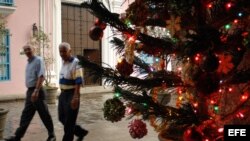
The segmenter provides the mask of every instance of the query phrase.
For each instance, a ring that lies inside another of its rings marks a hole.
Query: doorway
[[[94,25],[95,17],[85,9],[79,6],[75,5],[71,5],[66,3],[62,3],[62,40],[63,42],[67,42],[71,45],[72,53],[74,56],[79,55],[84,55],[85,57],[89,57],[91,60],[99,63],[102,61],[101,58],[101,41],[95,41],[91,40],[88,34],[91,27]],[[101,85],[101,81],[96,82],[92,81],[91,77],[87,76],[90,72],[89,70],[85,68],[84,73],[85,85],[89,86],[96,85]]]
[[[101,63],[101,54],[100,50],[94,49],[84,49],[84,56],[90,60],[91,61],[96,63],[100,65]],[[85,85],[101,85],[101,81],[99,80],[95,82],[93,81],[93,77],[90,77],[91,71],[90,69],[86,68],[84,70],[84,76],[86,76],[85,80],[84,78],[85,82]]]

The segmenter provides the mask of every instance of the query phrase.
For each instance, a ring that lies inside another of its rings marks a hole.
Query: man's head
[[[71,56],[71,49],[70,44],[66,42],[62,42],[59,46],[59,50],[61,58],[65,61],[69,60],[69,59]]]
[[[25,54],[28,58],[32,58],[30,57],[34,56],[34,50],[35,50],[33,46],[26,44],[28,45],[23,46],[23,49]]]

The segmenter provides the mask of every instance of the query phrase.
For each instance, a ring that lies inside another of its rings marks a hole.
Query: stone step
[[[83,94],[93,94],[93,93],[97,94],[108,93],[112,93],[113,88],[112,87],[96,86],[90,86],[88,87],[89,86],[81,88],[80,93]],[[25,95],[24,93],[22,94],[17,94],[3,95],[1,96],[0,94],[0,102],[5,102],[14,101],[23,100],[25,99]],[[58,92],[58,96],[60,92],[60,91],[59,89]]]

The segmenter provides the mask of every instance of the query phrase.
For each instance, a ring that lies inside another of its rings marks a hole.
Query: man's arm
[[[44,76],[43,75],[39,77],[38,78],[38,79],[36,83],[35,91],[39,92],[39,91],[41,88],[44,80]]]
[[[82,76],[83,78],[82,73],[82,71],[81,66],[77,65],[74,73],[75,85],[74,89],[74,93],[73,98],[71,103],[72,109],[77,109],[79,107],[80,97],[80,88],[83,82],[82,81]]]
[[[82,70],[81,66],[77,64],[76,67],[74,74],[75,83],[75,87],[74,98],[79,98],[80,96],[80,88],[83,83],[83,77]]]
[[[76,84],[75,87],[75,89],[73,97],[71,103],[71,108],[75,110],[76,109],[79,107],[80,99],[80,87],[81,85],[80,84]]]
[[[77,84],[75,86],[75,90],[73,98],[79,98],[80,96],[80,89],[81,85]]]
[[[39,92],[42,86],[44,79],[43,75],[42,75],[38,77],[38,80],[37,80],[35,89],[31,97],[31,101],[33,102],[37,101],[37,100],[39,96]]]
[[[31,100],[33,102],[37,101],[39,94],[39,92],[42,86],[43,82],[45,78],[44,79],[45,72],[43,60],[41,59],[39,63],[38,72],[38,78],[36,84],[35,89],[32,95]]]

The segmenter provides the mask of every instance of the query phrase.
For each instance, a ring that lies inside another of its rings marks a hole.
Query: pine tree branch
[[[232,77],[228,79],[230,80],[227,80],[226,84],[235,84],[246,83],[250,81],[250,69],[245,70],[239,71],[235,73],[231,76]]]
[[[114,47],[117,51],[117,53],[122,54],[124,53],[125,46],[124,41],[116,37],[114,37],[113,40],[109,41],[114,45]],[[139,68],[144,70],[145,72],[149,73],[151,71],[149,65],[138,57],[136,55],[134,59],[134,64],[138,66]]]
[[[119,19],[119,15],[115,13],[111,13],[102,3],[96,0],[91,0],[91,2],[83,2],[81,5],[82,7],[90,9],[90,12],[97,17],[103,21],[110,24],[110,26],[114,27],[119,30],[119,31],[132,36],[135,35],[136,31],[129,27]],[[174,44],[171,39],[161,39],[157,38],[141,33],[139,33],[137,37],[137,40],[141,41],[141,43],[142,43],[150,47],[151,47],[151,49],[157,48],[161,48],[164,52],[166,54],[170,54],[174,52]]]
[[[116,50],[118,54],[122,54],[124,51],[125,45],[124,41],[116,37],[115,37],[110,41],[111,45],[112,43],[113,45]]]
[[[238,105],[233,111],[224,115],[222,115],[221,120],[227,121],[226,120],[231,118],[234,116],[235,116],[235,114],[239,112],[241,109],[242,108],[250,101],[250,99],[247,99],[247,100]]]
[[[149,117],[151,115],[155,115],[155,116],[164,118],[164,120],[171,122],[175,124],[195,124],[199,122],[200,120],[198,116],[194,113],[192,108],[191,105],[183,105],[182,108],[176,108],[169,106],[164,106],[158,103],[153,101],[152,97],[148,96],[145,92],[142,94],[141,95],[135,94],[129,91],[125,90],[118,86],[115,87],[115,92],[116,92],[120,93],[122,97],[126,100],[131,101],[138,104],[146,104],[148,108],[147,107],[145,112],[145,108],[141,109],[143,111],[139,111],[143,114],[147,114],[143,116],[145,117]]]
[[[103,67],[90,61],[82,56],[78,56],[81,65],[85,68],[91,69],[91,71],[90,75],[92,75],[99,78],[99,79],[104,78],[105,78],[105,82],[114,85],[126,85],[131,87],[135,87],[139,90],[148,89],[150,89],[154,87],[161,87],[163,83],[164,82],[167,86],[168,87],[173,87],[184,86],[182,81],[181,78],[172,72],[170,72],[160,73],[163,75],[153,77],[153,78],[142,79],[135,77],[130,76],[128,77],[121,76],[117,71],[112,69],[112,68]]]

